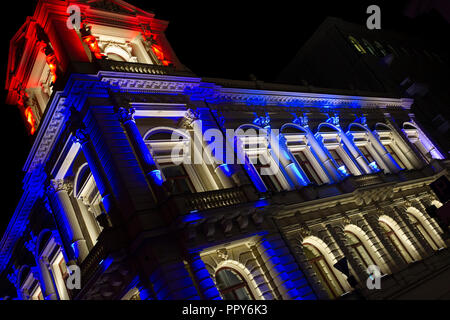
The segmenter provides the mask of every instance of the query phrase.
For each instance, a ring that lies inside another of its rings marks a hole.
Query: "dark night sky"
[[[382,28],[402,31],[413,34],[428,34],[437,39],[442,35],[442,28],[448,28],[443,17],[432,11],[413,19],[405,17],[403,13],[407,4],[416,3],[425,3],[430,1],[338,1],[281,1],[266,3],[262,1],[254,2],[234,1],[186,1],[174,4],[161,1],[132,0],[127,1],[145,10],[154,11],[157,18],[171,21],[166,34],[179,59],[188,67],[199,76],[217,77],[248,80],[251,73],[261,80],[273,81],[278,73],[285,67],[304,43],[327,16],[333,16],[364,25],[367,18],[366,9],[369,4],[377,4],[381,7],[382,19]],[[8,4],[8,19],[1,19],[1,31],[2,42],[0,74],[2,86],[0,101],[3,105],[1,130],[3,155],[2,160],[3,176],[2,209],[0,213],[0,238],[21,196],[23,174],[21,170],[31,147],[31,140],[27,135],[17,108],[5,104],[4,81],[6,74],[9,41],[25,20],[26,16],[32,15],[36,1],[10,0]],[[441,42],[448,41],[448,32],[447,38]]]

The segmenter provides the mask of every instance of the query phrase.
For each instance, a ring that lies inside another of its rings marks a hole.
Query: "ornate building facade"
[[[450,163],[417,122],[410,110],[413,100],[401,97],[357,96],[350,91],[318,89],[313,92],[297,85],[201,78],[179,63],[164,34],[167,23],[122,1],[47,1],[39,1],[34,16],[29,18],[11,41],[7,79],[8,103],[18,105],[35,140],[25,165],[24,193],[0,244],[1,295],[27,300],[106,299],[294,299],[395,298],[450,267],[444,229],[426,212],[429,206],[442,206],[428,184],[449,173]],[[382,275],[382,290],[369,290],[366,285],[368,266],[377,265]],[[83,16],[79,28],[68,28],[68,6],[77,4]],[[67,284],[79,269],[81,285],[75,289]],[[341,261],[348,262],[348,276],[334,266]]]

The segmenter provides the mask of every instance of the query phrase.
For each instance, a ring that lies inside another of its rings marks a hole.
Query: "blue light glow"
[[[302,174],[299,170],[295,163],[291,163],[285,168],[289,168],[294,174],[296,178],[298,184],[301,185],[305,186],[308,185],[308,181],[306,180],[305,179]]]
[[[349,174],[347,171],[346,167],[343,165],[337,168],[339,172],[345,176],[348,176]]]
[[[156,169],[152,171],[151,170],[150,174],[157,185],[160,186],[162,185],[164,181],[162,177],[161,172],[159,169]]]
[[[375,172],[381,171],[380,170],[378,166],[374,160],[373,162],[369,163],[369,167]]]
[[[264,199],[261,199],[259,200],[254,203],[254,207],[256,208],[265,207],[263,206],[268,206],[269,204],[269,202],[268,201]]]
[[[234,172],[233,171],[230,166],[227,165],[229,164],[223,164],[219,165],[219,166],[225,175],[228,177],[232,176]]]
[[[197,210],[193,210],[188,214],[183,217],[183,222],[187,223],[197,221],[203,219],[203,216],[201,214],[195,213],[199,211]]]

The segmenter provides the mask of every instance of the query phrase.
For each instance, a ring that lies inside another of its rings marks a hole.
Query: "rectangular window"
[[[365,146],[360,146],[359,149],[366,159],[367,159],[368,163],[376,162]]]
[[[175,194],[194,193],[195,190],[189,177],[183,165],[165,164],[160,167],[165,177],[172,189],[172,193]]]
[[[404,169],[405,167],[405,166],[401,160],[399,159],[397,155],[394,151],[390,145],[384,145],[384,146],[386,149],[391,155],[398,164],[400,167]]]
[[[267,168],[267,169],[263,171],[269,171],[270,165],[270,163],[264,164],[261,163],[260,159],[259,155],[256,159],[251,160],[251,162],[254,166],[259,175],[268,189],[272,191],[277,191],[281,190],[281,186],[275,174],[261,174],[263,168]]]
[[[350,174],[349,170],[348,169],[343,160],[339,154],[336,149],[329,149],[329,151],[331,155],[338,165],[338,167],[344,167],[346,171],[346,172]]]
[[[300,166],[307,176],[310,181],[318,185],[322,184],[322,183],[319,177],[315,171],[313,167],[304,153],[305,152],[299,152],[294,154],[294,156]]]

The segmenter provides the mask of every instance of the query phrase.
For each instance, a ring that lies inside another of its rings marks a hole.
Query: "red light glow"
[[[24,114],[26,118],[26,120],[30,127],[30,133],[32,136],[35,132],[36,131],[35,120],[31,107],[27,107],[24,112]]]
[[[160,60],[164,66],[168,66],[171,62],[165,58],[163,51],[161,47],[161,46],[154,44],[153,43],[151,47],[156,56],[157,56],[158,60]]]
[[[56,73],[57,71],[56,58],[56,57],[53,52],[52,54],[50,54],[46,57],[46,61],[52,75],[52,83],[55,83],[57,77]]]
[[[104,54],[102,54],[100,49],[98,45],[97,39],[92,35],[88,35],[83,37],[83,42],[85,42],[88,46],[90,50],[95,56],[98,59],[102,59],[104,56]]]

